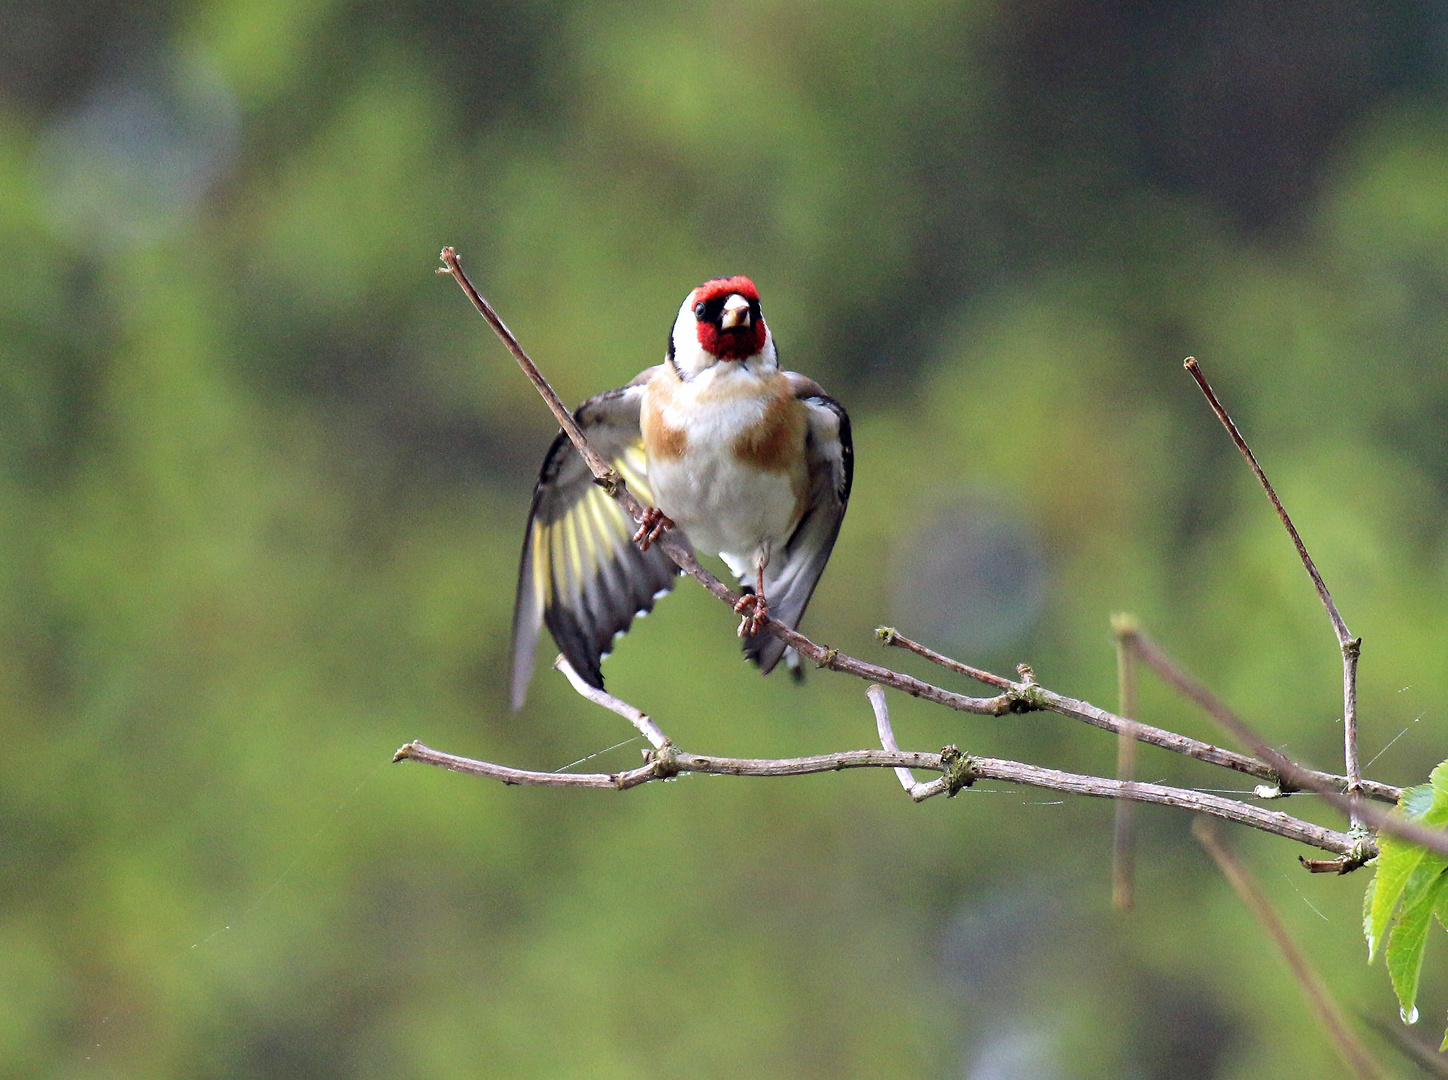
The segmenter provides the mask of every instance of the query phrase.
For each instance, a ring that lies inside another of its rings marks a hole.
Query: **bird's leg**
[[[656,507],[646,507],[637,531],[632,538],[633,542],[637,543],[642,551],[648,551],[653,542],[657,540],[664,530],[675,527],[675,523]]]
[[[760,633],[767,618],[768,604],[764,592],[763,574],[768,561],[766,556],[756,561],[757,587],[755,592],[745,594],[734,606],[735,612],[743,615],[737,634],[740,638]]]

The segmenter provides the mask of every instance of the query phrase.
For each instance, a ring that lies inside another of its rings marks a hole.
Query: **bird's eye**
[[[705,318],[706,305],[704,301],[699,301],[694,306],[693,311],[696,319],[701,321]]]

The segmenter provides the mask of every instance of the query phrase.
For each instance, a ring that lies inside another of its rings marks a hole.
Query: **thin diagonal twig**
[[[1344,756],[1348,795],[1361,793],[1362,781],[1357,742],[1357,709],[1356,672],[1362,641],[1352,637],[1323,579],[1291,519],[1249,446],[1217,397],[1194,357],[1188,357],[1183,365],[1198,384],[1211,407],[1231,437],[1265,492],[1292,540],[1328,614],[1342,656],[1344,709]]]
[[[889,715],[888,704],[882,687],[873,683],[867,690],[867,696],[875,715],[877,727],[877,734],[883,749],[897,753],[900,749],[895,738]],[[897,767],[895,771],[897,778],[908,795],[917,802],[936,792],[930,790],[933,784],[917,782],[908,768]]]
[[[436,272],[451,275],[475,307],[508,349],[541,396],[584,459],[598,481],[605,487],[622,483],[621,478],[608,462],[589,445],[575,419],[489,302],[478,292],[463,270],[456,250],[450,246],[442,249],[440,257],[445,265]]]
[[[589,700],[627,719],[658,751],[670,745],[670,741],[648,715],[601,689],[588,685],[561,653],[554,661],[554,667],[564,674],[577,693]]]
[[[986,684],[1008,690],[1017,686],[1011,680],[950,658],[902,635],[894,627],[882,626],[875,629],[876,637],[884,644],[900,648],[920,656],[946,669]]]

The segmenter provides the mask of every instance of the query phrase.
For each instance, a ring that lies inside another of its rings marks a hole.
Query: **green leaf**
[[[1369,948],[1369,963],[1374,958],[1401,901],[1405,909],[1411,901],[1405,894],[1410,878],[1422,867],[1433,868],[1425,873],[1429,879],[1448,864],[1448,859],[1425,851],[1421,847],[1391,836],[1384,835],[1380,837],[1380,851],[1376,863],[1376,871],[1365,898],[1364,932]],[[1405,789],[1399,801],[1399,810],[1408,818],[1432,827],[1448,826],[1448,761],[1434,767],[1428,784]]]
[[[1383,834],[1380,838],[1375,874],[1366,895],[1364,932],[1369,948],[1369,962],[1371,963],[1386,933],[1393,914],[1397,908],[1408,880],[1427,854],[1422,848]],[[1408,805],[1408,794],[1406,790],[1399,806]],[[1428,785],[1410,791],[1431,791]]]
[[[1441,858],[1436,865],[1423,863],[1412,875],[1405,890],[1402,912],[1390,935],[1387,951],[1387,965],[1404,1020],[1410,1022],[1416,1015],[1416,1000],[1427,935],[1435,907],[1444,898],[1448,880]]]
[[[1424,818],[1431,812],[1435,789],[1432,783],[1427,783],[1404,789],[1399,801],[1399,807],[1409,818],[1420,819]]]

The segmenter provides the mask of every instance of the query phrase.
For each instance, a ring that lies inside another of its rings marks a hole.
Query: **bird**
[[[512,705],[516,711],[524,703],[542,624],[546,624],[562,654],[587,684],[603,689],[601,662],[621,634],[673,587],[679,568],[654,542],[667,528],[676,530],[699,551],[718,555],[740,581],[743,595],[737,606],[744,654],[767,676],[783,658],[798,677],[798,655],[764,629],[766,617],[796,628],[836,543],[854,479],[850,421],[844,407],[811,378],[780,368],[778,352],[754,282],[744,276],[712,278],[688,292],[669,331],[664,362],[647,368],[624,386],[589,398],[573,414],[582,431],[648,510],[637,529],[618,503],[597,485],[582,458],[561,430],[546,453],[532,499],[522,546],[512,631]]]

